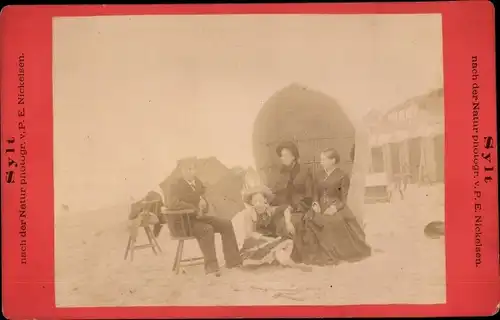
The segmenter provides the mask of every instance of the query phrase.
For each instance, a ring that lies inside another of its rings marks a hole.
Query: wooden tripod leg
[[[155,244],[153,242],[153,238],[150,227],[149,226],[145,226],[144,229],[148,239],[149,243],[151,246],[152,250],[155,255],[157,255],[156,249],[155,248]]]
[[[128,254],[130,250],[132,241],[132,237],[130,236],[129,235],[127,246],[125,251],[124,260],[126,260],[128,256]]]
[[[130,253],[131,261],[135,260],[134,259],[134,257],[135,247],[136,239],[132,239],[130,249]]]
[[[156,248],[161,254],[162,252],[162,250],[159,244],[157,239],[152,232],[150,228],[149,230],[151,237],[152,240]]]
[[[152,238],[155,245],[159,252],[162,253],[162,250],[156,238],[152,237],[154,238]]]

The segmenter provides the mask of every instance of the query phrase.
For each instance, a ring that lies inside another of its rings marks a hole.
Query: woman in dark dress
[[[350,179],[346,173],[341,170],[338,166],[340,159],[338,152],[335,149],[331,148],[321,152],[321,164],[324,170],[318,174],[315,182],[312,209],[313,213],[311,218],[312,230],[316,236],[320,253],[315,258],[315,263],[335,264],[341,261],[353,262],[361,260],[371,255],[371,247],[365,242],[365,234],[353,213],[347,205],[347,197],[350,183]]]
[[[278,207],[278,210],[284,212],[281,216],[284,221],[283,223],[277,222],[277,225],[283,227],[277,231],[281,236],[285,233],[295,235],[295,226],[301,222],[306,212],[310,211],[313,198],[313,183],[312,176],[308,168],[299,163],[300,157],[299,151],[296,145],[292,142],[284,142],[277,147],[276,151],[281,160],[282,165],[273,184],[270,186],[275,196],[270,205]]]
[[[275,183],[272,186],[272,190],[275,195],[275,197],[271,204],[278,207],[275,219],[278,233],[282,235],[285,233],[289,234],[293,239],[293,247],[290,257],[293,262],[299,264],[303,263],[307,264],[324,265],[325,257],[329,255],[327,248],[320,238],[322,230],[321,221],[313,217],[316,215],[312,210],[313,199],[314,195],[313,188],[313,177],[308,167],[300,163],[300,155],[297,146],[291,142],[284,142],[277,147],[276,152],[280,157],[282,165]],[[331,259],[331,264],[336,263],[339,259]],[[279,210],[283,210],[281,216]],[[278,221],[282,218],[284,222]]]

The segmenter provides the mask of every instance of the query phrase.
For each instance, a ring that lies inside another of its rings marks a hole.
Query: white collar
[[[326,174],[326,177],[328,177],[336,170],[337,170],[338,167],[334,167],[333,170],[332,169],[329,173],[325,168],[324,170]]]

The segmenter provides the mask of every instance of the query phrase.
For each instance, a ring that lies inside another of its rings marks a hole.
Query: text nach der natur
[[[487,222],[483,212],[483,207],[482,205],[484,188],[493,183],[495,166],[493,160],[493,156],[496,149],[494,137],[481,132],[481,94],[479,61],[477,56],[472,56],[472,70],[471,74],[472,83],[471,87],[472,93],[472,147],[473,161],[472,165],[473,179],[473,198],[474,230],[475,256],[475,263],[476,267],[480,267],[482,263],[483,245],[483,225]]]
[[[19,258],[21,264],[28,264],[28,195],[27,154],[27,137],[26,112],[25,71],[25,56],[22,52],[18,57],[17,62],[17,67],[15,76],[17,84],[17,99],[16,122],[17,132],[10,133],[5,139],[5,155],[7,158],[7,169],[4,174],[5,188],[13,187],[19,189],[17,204],[17,212],[19,224],[18,226],[19,244]],[[9,239],[10,242],[15,239]]]

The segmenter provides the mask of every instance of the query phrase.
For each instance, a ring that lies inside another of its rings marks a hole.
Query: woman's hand
[[[291,217],[292,209],[293,208],[289,207],[284,211],[285,225],[286,229],[288,233],[292,235],[295,234],[295,229],[292,222],[291,221]]]
[[[324,213],[324,215],[334,215],[338,211],[336,206],[337,205],[333,204],[327,208]]]
[[[321,211],[321,209],[319,203],[315,202],[312,205],[312,210],[316,213],[320,213]]]
[[[290,206],[286,208],[283,213],[284,218],[286,222],[291,222],[291,219],[292,209]]]
[[[294,235],[295,233],[295,228],[292,223],[287,221],[286,223],[285,221],[285,226],[287,231],[290,235]]]

